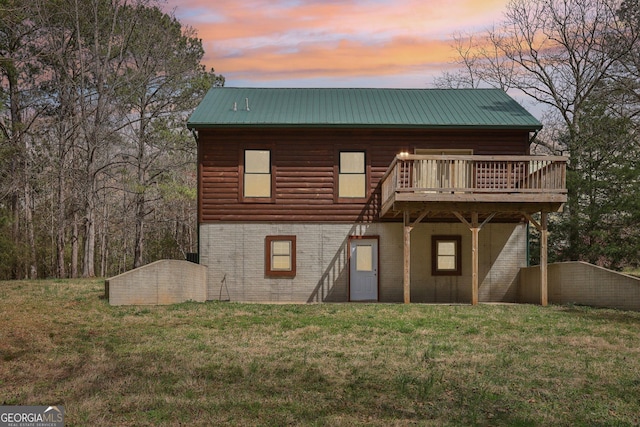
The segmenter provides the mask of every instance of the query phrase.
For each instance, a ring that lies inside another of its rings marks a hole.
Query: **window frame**
[[[335,151],[334,178],[334,201],[337,203],[363,203],[367,201],[370,196],[370,177],[371,173],[370,158],[368,151],[365,147],[354,147],[346,149],[336,148]],[[364,196],[360,197],[346,197],[340,195],[340,176],[343,175],[340,171],[341,167],[341,153],[362,153],[364,156],[364,172],[361,174],[360,173],[344,174],[344,175],[364,175],[365,186],[364,191]]]
[[[265,237],[265,276],[270,277],[295,277],[297,272],[296,263],[296,235],[273,235]],[[273,242],[280,242],[285,241],[290,243],[291,270],[280,270],[272,268],[272,246]]]
[[[276,167],[274,161],[274,150],[272,145],[251,145],[239,149],[238,174],[238,200],[243,203],[275,203],[276,196],[275,198]],[[259,197],[245,196],[245,179],[246,175],[245,171],[246,151],[268,151],[269,153],[270,197]]]
[[[462,255],[461,251],[462,243],[462,239],[460,235],[432,235],[431,240],[431,272],[432,276],[462,276]],[[439,255],[438,250],[440,242],[455,242],[455,253],[454,255],[456,264],[456,268],[451,270],[438,268],[438,263]]]

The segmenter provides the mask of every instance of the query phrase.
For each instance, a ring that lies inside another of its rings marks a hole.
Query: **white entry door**
[[[350,301],[378,301],[378,239],[363,238],[361,239],[350,239]]]

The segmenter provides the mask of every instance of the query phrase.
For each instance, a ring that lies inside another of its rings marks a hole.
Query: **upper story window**
[[[366,198],[366,157],[364,151],[340,151],[339,156],[338,189],[338,198]]]
[[[243,189],[243,196],[246,198],[272,198],[271,155],[271,150],[256,150],[252,149],[244,151],[244,166]]]

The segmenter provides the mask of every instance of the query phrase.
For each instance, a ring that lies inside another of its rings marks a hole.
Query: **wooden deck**
[[[486,213],[531,213],[544,211],[549,212],[558,211],[567,200],[566,179],[566,158],[554,156],[487,156],[413,155],[397,155],[381,180],[382,194],[381,218],[397,216],[401,212],[410,211],[417,212],[424,211],[445,213],[455,211]]]
[[[478,156],[418,155],[402,154],[397,156],[381,179],[382,205],[380,218],[392,218],[402,215],[404,248],[403,252],[404,266],[403,283],[405,304],[410,302],[411,248],[410,231],[425,218],[442,218],[443,214],[457,218],[471,230],[472,279],[472,304],[478,304],[479,268],[478,244],[479,233],[483,226],[494,218],[505,217],[525,218],[540,231],[540,303],[547,306],[547,263],[548,213],[559,210],[567,199],[566,180],[566,158],[547,156]],[[530,214],[540,212],[539,222]]]

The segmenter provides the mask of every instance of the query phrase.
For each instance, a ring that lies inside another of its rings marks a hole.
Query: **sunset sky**
[[[167,0],[166,11],[173,11],[182,23],[194,27],[202,39],[205,50],[205,64],[225,76],[227,86],[278,87],[394,87],[423,88],[431,86],[434,76],[438,76],[456,54],[451,47],[451,35],[456,32],[480,31],[501,20],[507,0]]]

